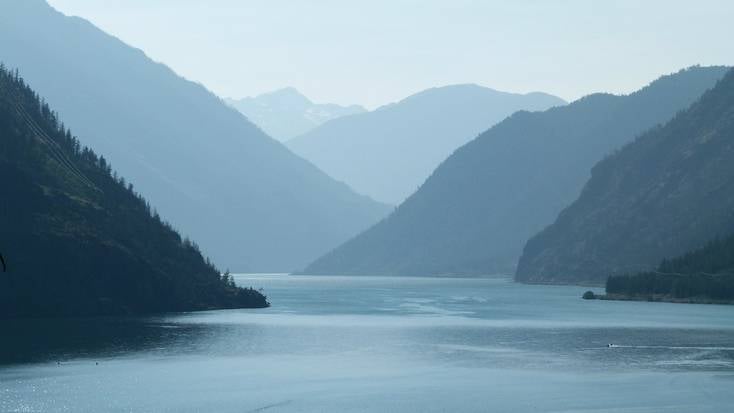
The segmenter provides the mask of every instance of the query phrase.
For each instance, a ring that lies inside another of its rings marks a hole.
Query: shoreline
[[[677,298],[665,295],[640,296],[638,295],[612,294],[604,294],[602,295],[595,295],[593,299],[612,301],[632,301],[655,302],[659,302],[685,304],[703,304],[726,305],[734,305],[734,300],[719,300],[703,297]]]

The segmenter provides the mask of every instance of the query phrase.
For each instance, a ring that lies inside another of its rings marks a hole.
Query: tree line
[[[265,296],[252,288],[241,288],[235,285],[230,274],[224,275],[203,255],[195,242],[181,235],[155,211],[141,194],[113,170],[108,160],[82,145],[45,102],[24,81],[17,71],[10,71],[0,63],[0,175],[2,182],[0,201],[0,246],[8,271],[0,274],[0,318],[15,317],[120,314],[244,307],[264,307],[269,305]]]
[[[701,248],[676,258],[663,260],[655,271],[642,272],[637,274],[609,277],[606,284],[606,291],[608,295],[620,295],[638,297],[666,297],[680,300],[695,298],[707,299],[717,301],[734,301],[734,236],[722,239],[714,239]]]

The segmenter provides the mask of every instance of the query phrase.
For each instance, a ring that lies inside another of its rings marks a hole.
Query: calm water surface
[[[138,318],[43,320],[0,323],[0,412],[108,412],[455,412],[726,412],[734,406],[734,306],[588,301],[579,299],[584,287],[518,285],[499,279],[273,276],[244,275],[236,277],[239,284],[264,288],[274,306],[270,309],[217,311]]]

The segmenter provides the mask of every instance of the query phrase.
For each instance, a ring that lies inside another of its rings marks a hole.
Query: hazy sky
[[[151,58],[165,63],[187,78],[199,81],[221,96],[238,97],[253,95],[286,86],[294,86],[317,102],[358,103],[371,107],[393,101],[429,87],[458,83],[475,83],[511,92],[544,91],[571,100],[594,91],[629,92],[662,74],[695,64],[734,64],[734,1],[683,0],[577,1],[524,0],[518,1],[428,0],[200,0],[49,0],[59,11],[89,19],[104,30],[145,51]]]

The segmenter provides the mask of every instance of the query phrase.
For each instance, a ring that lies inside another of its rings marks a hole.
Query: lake
[[[268,275],[238,275],[238,284],[264,289],[273,305],[270,309],[215,311],[132,318],[0,321],[0,412],[128,412],[510,412],[729,412],[734,402],[734,306],[580,300],[584,287],[523,285],[496,278],[338,277]]]

